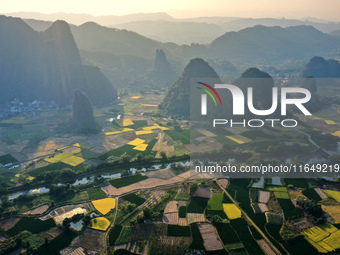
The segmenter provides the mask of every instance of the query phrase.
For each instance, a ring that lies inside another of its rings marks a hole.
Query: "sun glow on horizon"
[[[166,0],[162,1],[146,0],[142,1],[134,0],[121,1],[113,0],[84,1],[76,0],[71,1],[65,0],[53,1],[33,0],[29,1],[23,0],[1,0],[1,13],[30,12],[37,12],[45,14],[58,13],[58,12],[78,14],[89,14],[94,16],[113,15],[121,16],[136,13],[150,13],[165,12],[176,18],[187,18],[207,16],[251,17],[254,18],[266,18],[270,17],[277,18],[295,18],[299,19],[307,17],[312,17],[330,20],[339,20],[340,1],[336,0],[327,0],[323,1],[315,0],[303,0],[299,1],[291,0],[279,0],[275,1],[269,0],[260,0],[256,1],[250,0],[213,0],[208,2],[203,0],[188,0],[184,1],[176,0]]]

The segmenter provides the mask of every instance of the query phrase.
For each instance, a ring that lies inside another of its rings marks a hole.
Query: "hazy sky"
[[[0,0],[0,13],[23,12],[33,12],[52,13],[56,12],[77,13],[88,13],[96,16],[103,15],[122,15],[141,12],[166,12],[175,17],[179,18],[205,16],[225,16],[248,17],[277,17],[296,18],[313,17],[331,20],[340,20],[340,0],[209,0],[144,0],[96,0],[94,1],[84,0]]]

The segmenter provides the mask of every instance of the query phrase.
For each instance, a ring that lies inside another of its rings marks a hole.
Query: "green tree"
[[[195,183],[191,185],[190,188],[190,194],[193,195],[196,191],[198,189],[198,185],[199,184]]]
[[[165,160],[163,161],[167,160],[167,156],[165,152],[163,151],[161,152],[160,153],[160,154],[162,158],[162,160]]]
[[[8,195],[2,195],[1,198],[2,205],[3,205],[7,204],[9,200]]]

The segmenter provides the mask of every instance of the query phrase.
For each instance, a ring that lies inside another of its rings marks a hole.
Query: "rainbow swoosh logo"
[[[220,97],[216,90],[211,86],[205,83],[199,82],[197,82],[197,83],[202,85],[210,89],[217,97],[222,107],[222,102]],[[210,91],[206,89],[200,87],[196,87],[199,89],[205,92],[211,97],[215,104],[216,107],[217,105],[217,103],[214,97]]]

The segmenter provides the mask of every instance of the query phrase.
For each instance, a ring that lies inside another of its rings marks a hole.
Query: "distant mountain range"
[[[91,99],[94,105],[108,103],[116,96],[115,90],[106,77],[117,87],[122,88],[166,88],[173,83],[188,62],[195,58],[202,58],[212,65],[221,76],[233,79],[239,75],[239,71],[252,66],[275,66],[284,63],[297,61],[305,63],[314,56],[325,56],[329,58],[336,55],[340,47],[340,38],[332,35],[321,32],[312,26],[303,25],[284,28],[279,26],[269,27],[259,25],[241,30],[237,32],[228,32],[218,37],[208,44],[200,44],[180,45],[173,43],[163,43],[128,30],[106,27],[90,21],[79,26],[69,25],[63,21],[52,22],[33,20],[23,20],[1,16],[0,25],[0,33],[8,35],[0,41],[0,60],[5,74],[0,79],[0,85],[15,84],[13,88],[8,87],[5,93],[0,97],[11,98],[15,95],[15,91],[23,92],[23,97],[31,99],[36,95],[43,95],[42,98],[53,99],[63,104],[69,103],[74,89],[79,89],[85,92]],[[155,68],[155,60],[163,59],[162,70]],[[37,87],[25,93],[25,88],[33,85]],[[166,72],[171,69],[171,75],[161,75]],[[166,24],[175,25],[168,22],[162,21]]]
[[[184,22],[162,21],[134,21],[132,22],[125,23],[112,26],[113,27],[121,29],[125,29],[136,32],[140,34],[159,41],[164,42],[173,42],[179,44],[204,43],[205,44],[212,42],[211,41],[215,38],[224,34],[225,30],[219,26],[215,24],[192,22]]]
[[[177,44],[204,43],[209,43],[224,33],[234,31],[238,31],[250,27],[259,25],[266,26],[279,26],[283,28],[294,26],[306,25],[311,26],[325,33],[329,33],[335,30],[340,30],[340,23],[330,22],[313,18],[307,18],[303,20],[290,19],[260,18],[217,17],[203,17],[184,19],[177,19],[172,17],[166,13],[141,13],[119,16],[110,15],[106,16],[94,16],[86,14],[75,14],[59,13],[47,14],[22,12],[20,13],[11,13],[6,15],[28,19],[32,19],[48,21],[64,20],[69,23],[76,25],[80,25],[87,22],[94,22],[104,26],[130,30],[153,39],[163,42],[172,42]]]
[[[81,58],[76,44],[71,32],[69,25],[63,21],[55,21],[45,32],[37,32],[20,19],[0,16],[0,34],[4,35],[0,41],[0,65],[1,69],[0,84],[0,99],[2,103],[10,101],[17,98],[23,101],[44,100],[54,101],[60,105],[66,105],[71,104],[74,91],[77,89],[84,91],[95,105],[103,105],[114,101],[117,96],[116,90],[110,83],[97,67],[82,65]]]
[[[231,32],[227,33],[213,41],[209,46],[209,56],[215,58],[226,59],[236,63],[246,62],[251,63],[270,63],[288,60],[289,59],[298,59],[302,60],[317,55],[322,55],[327,53],[339,51],[340,47],[340,39],[321,32],[311,26],[298,26],[283,28],[278,26],[274,27],[256,26],[255,27],[247,28],[237,32]]]
[[[33,19],[47,21],[65,20],[67,22],[76,25],[80,25],[90,21],[95,22],[99,24],[109,26],[107,25],[119,24],[127,22],[135,21],[148,20],[165,20],[170,21],[175,19],[169,15],[163,12],[157,13],[139,13],[120,16],[111,15],[103,16],[95,16],[88,14],[62,13],[62,12],[49,14],[45,14],[36,12],[18,12],[14,13],[6,13],[5,15],[9,16],[18,17],[24,19]]]
[[[336,52],[340,47],[340,38],[319,31],[312,26],[307,26],[303,25],[284,28],[279,26],[271,27],[267,27],[259,25],[241,30],[237,32],[227,32],[213,40],[210,44],[202,44],[180,45],[172,43],[163,43],[159,41],[150,39],[135,32],[113,28],[109,28],[92,22],[88,22],[79,26],[71,25],[71,30],[74,37],[79,48],[86,51],[95,52],[105,52],[120,56],[127,55],[149,59],[153,58],[156,49],[164,49],[168,59],[178,61],[183,65],[193,58],[198,57],[206,59],[213,59],[226,60],[233,63],[270,64],[285,61],[291,59],[297,59],[306,61],[316,55],[322,55]],[[38,30],[48,25],[48,23],[29,20],[24,20],[33,27]],[[173,23],[164,22],[172,27],[174,31],[176,30]],[[177,33],[180,33],[185,34],[185,29]],[[211,24],[204,24],[207,26],[215,26]],[[216,33],[221,32],[221,30],[215,30]],[[200,24],[192,23],[196,26]],[[173,32],[173,37],[176,32]]]

